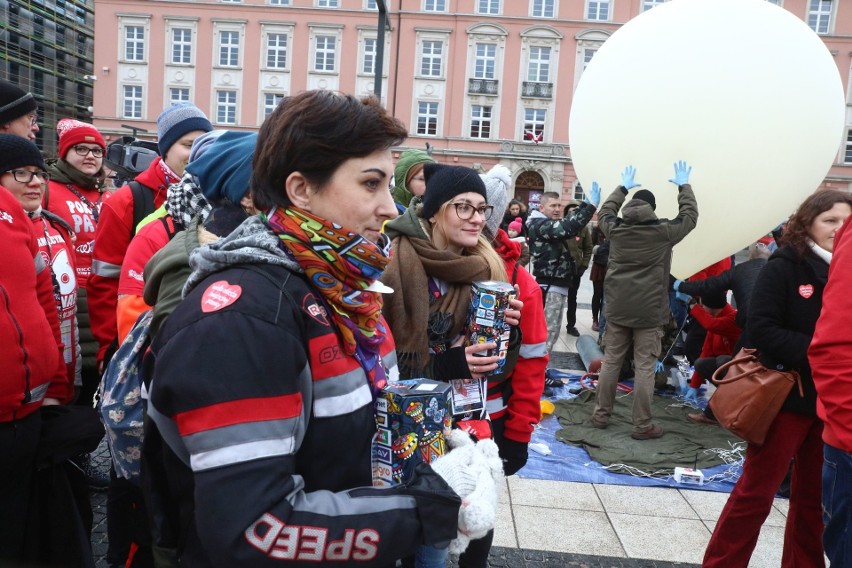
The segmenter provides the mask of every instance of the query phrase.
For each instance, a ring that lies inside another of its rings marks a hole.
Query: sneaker
[[[659,438],[663,436],[664,432],[662,428],[659,425],[655,424],[648,429],[644,431],[636,431],[632,432],[631,437],[637,440],[645,440]]]
[[[580,334],[576,327],[567,327],[566,330],[568,334],[574,337],[579,337]]]
[[[597,321],[593,321],[592,325],[591,326],[592,331],[599,332],[600,330],[599,325]]]
[[[686,418],[691,422],[698,424],[707,425],[718,425],[717,421],[712,419],[707,416],[702,412],[695,413],[689,413]]]
[[[103,491],[108,488],[110,481],[108,470],[108,466],[98,467],[93,461],[90,454],[84,453],[74,457],[72,460],[82,472],[85,478],[86,483],[90,489],[97,491]]]
[[[597,419],[593,414],[589,421],[593,427],[600,429],[606,429],[608,426],[608,420],[603,420]]]
[[[565,383],[560,379],[553,377],[546,373],[545,376],[545,387],[553,388],[564,387]]]

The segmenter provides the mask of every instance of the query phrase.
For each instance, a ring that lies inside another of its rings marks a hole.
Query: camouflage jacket
[[[590,221],[596,210],[595,206],[584,202],[568,216],[560,220],[552,220],[539,211],[531,212],[526,223],[535,278],[539,284],[548,285],[569,286],[577,268],[568,250],[568,241],[575,238]]]

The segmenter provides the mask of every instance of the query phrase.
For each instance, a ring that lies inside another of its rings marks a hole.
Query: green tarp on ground
[[[670,475],[676,467],[706,468],[726,463],[724,455],[738,444],[744,449],[745,442],[721,427],[695,424],[686,419],[686,414],[697,411],[674,398],[654,396],[652,400],[652,412],[655,422],[663,428],[665,433],[661,438],[642,441],[631,439],[633,394],[618,395],[608,429],[594,428],[588,420],[594,408],[594,392],[585,390],[575,398],[556,401],[554,414],[563,428],[555,433],[558,440],[584,448],[594,460],[614,471],[660,475]]]

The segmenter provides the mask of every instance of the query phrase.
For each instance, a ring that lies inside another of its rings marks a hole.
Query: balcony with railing
[[[533,98],[552,99],[553,97],[553,83],[537,82],[524,81],[522,84],[522,90],[521,97]]]
[[[499,81],[495,79],[489,79],[469,78],[469,84],[468,93],[474,95],[480,95],[497,96],[499,93],[498,89],[499,87]]]

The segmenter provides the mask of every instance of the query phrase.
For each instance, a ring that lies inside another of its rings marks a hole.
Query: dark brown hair
[[[831,189],[823,189],[811,194],[800,206],[787,222],[786,227],[779,243],[780,246],[789,246],[794,248],[800,256],[804,256],[809,249],[809,230],[815,219],[824,212],[829,210],[837,203],[845,203],[852,207],[852,195],[844,191]]]
[[[395,118],[388,114],[375,97],[357,98],[353,96],[325,90],[312,90],[284,99],[264,122],[259,132],[251,182],[251,194],[256,208],[264,212],[274,206],[289,206],[290,202],[285,189],[286,178],[294,172],[299,172],[318,189],[323,189],[341,164],[352,158],[359,158],[401,143],[407,135],[406,127]]]

